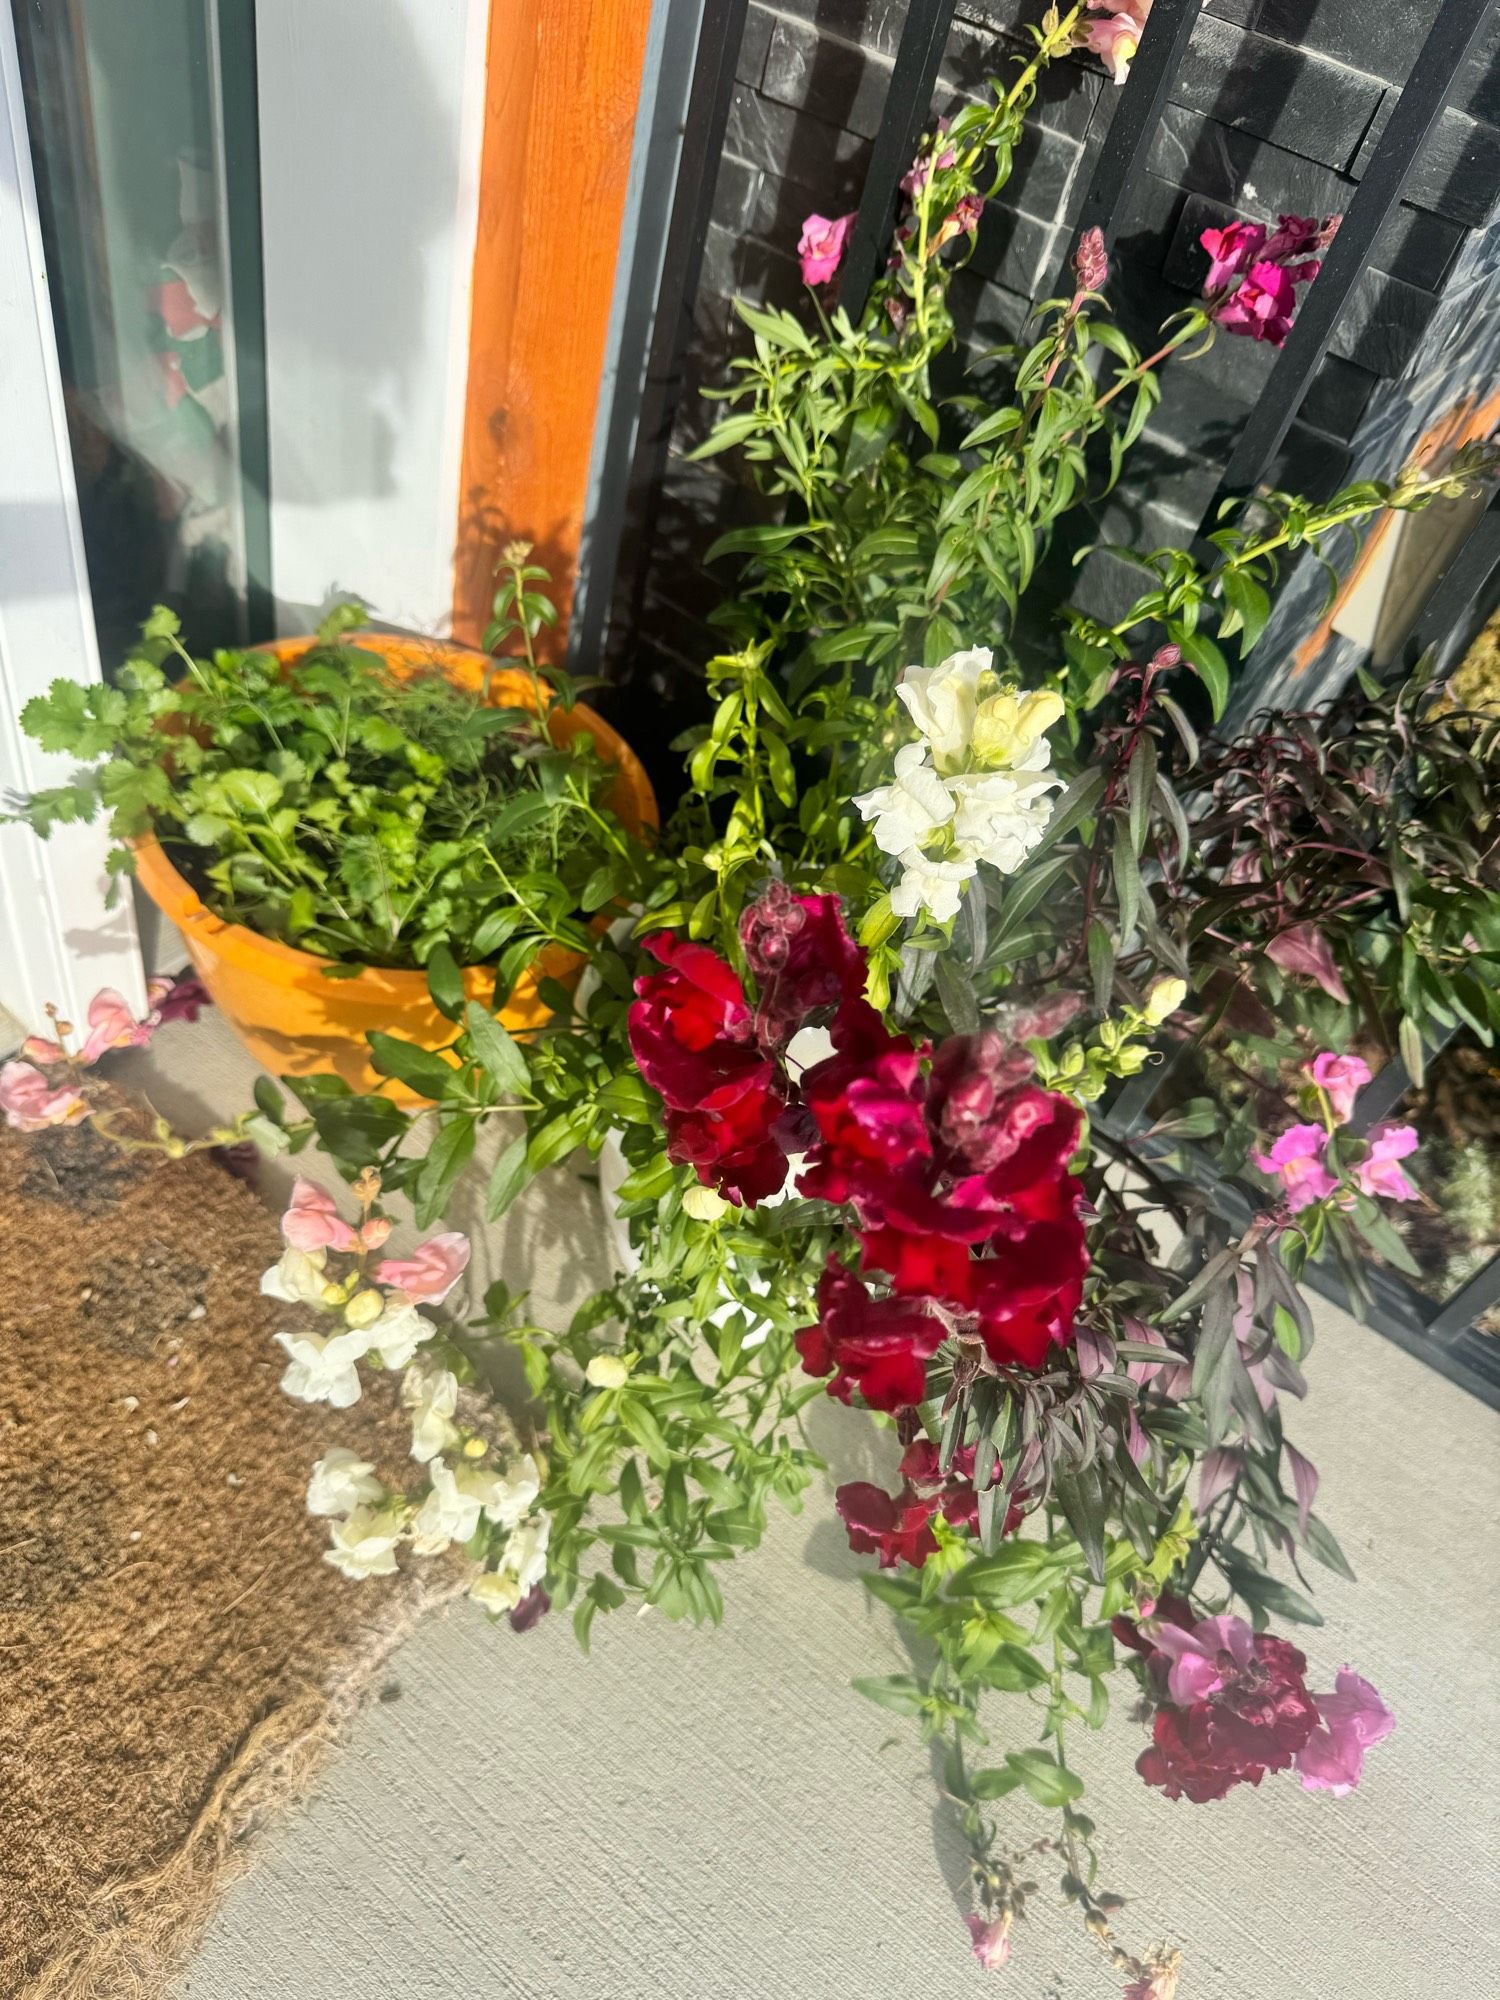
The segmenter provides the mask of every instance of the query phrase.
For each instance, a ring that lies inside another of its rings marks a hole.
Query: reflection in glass
[[[114,0],[14,0],[31,143],[95,617],[106,670],[121,657],[141,619],[158,600],[178,608],[198,645],[234,643],[246,636],[247,504],[236,345],[260,337],[233,308],[227,176],[218,0],[153,0],[143,7]],[[253,99],[253,75],[236,85]]]

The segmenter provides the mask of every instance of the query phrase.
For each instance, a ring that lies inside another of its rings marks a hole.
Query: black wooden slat
[[[1440,1343],[1450,1342],[1461,1336],[1481,1315],[1500,1303],[1500,1255],[1497,1255],[1470,1280],[1426,1326],[1428,1338]]]
[[[911,0],[895,58],[880,128],[872,153],[854,229],[845,255],[838,300],[855,321],[861,314],[892,231],[898,184],[908,168],[930,111],[956,0]]]
[[[1366,268],[1376,237],[1396,207],[1424,145],[1438,121],[1462,67],[1482,33],[1496,0],[1446,0],[1411,72],[1373,158],[1353,196],[1319,274],[1303,296],[1293,328],[1241,435],[1202,524],[1213,529],[1223,500],[1249,496],[1263,480],[1302,403],[1352,289]]]
[[[1063,261],[1054,277],[1050,293],[1058,296],[1072,291],[1068,263],[1083,231],[1097,226],[1102,232],[1107,246],[1113,245],[1120,215],[1159,128],[1173,82],[1201,10],[1202,0],[1155,0],[1145,32],[1117,102]]]
[[[611,621],[625,617],[632,628],[638,623],[663,485],[668,447],[681,393],[684,361],[692,333],[693,315],[749,0],[705,0],[685,120],[625,504],[628,547],[622,550],[618,573],[621,583]]]

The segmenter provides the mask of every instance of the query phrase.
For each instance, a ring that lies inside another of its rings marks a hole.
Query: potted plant
[[[626,743],[583,702],[569,677],[537,663],[532,640],[553,613],[524,545],[511,545],[489,642],[520,636],[522,662],[502,665],[475,651],[422,638],[362,632],[363,606],[342,605],[310,636],[196,660],[183,644],[175,614],[158,608],[112,686],[59,682],[23,710],[22,725],[46,748],[95,760],[70,783],[25,798],[16,814],[39,833],[105,809],[116,841],[110,866],[135,878],[182,934],[194,969],[254,1056],[277,1075],[331,1074],[358,1090],[379,1084],[364,1037],[379,1029],[426,1050],[449,1032],[431,989],[496,1004],[509,1027],[535,1026],[581,971],[595,914],[634,889],[657,813],[648,778]],[[405,1098],[405,1080],[392,1075],[390,1093]]]

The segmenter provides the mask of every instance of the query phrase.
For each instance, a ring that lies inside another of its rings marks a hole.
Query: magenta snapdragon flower
[[[1364,1194],[1403,1202],[1418,1199],[1418,1190],[1402,1171],[1397,1162],[1411,1154],[1419,1145],[1419,1135],[1411,1124],[1377,1126],[1370,1136],[1370,1153],[1355,1169],[1357,1182]]]
[[[1296,1755],[1296,1769],[1306,1790],[1327,1790],[1335,1796],[1345,1796],[1359,1784],[1366,1750],[1384,1740],[1395,1727],[1395,1718],[1371,1684],[1346,1666],[1336,1677],[1335,1692],[1314,1696],[1320,1723]]]
[[[812,286],[830,282],[837,273],[856,218],[854,212],[832,220],[815,213],[805,217],[798,245],[802,276],[805,283]]]
[[[1336,1192],[1339,1183],[1327,1166],[1325,1158],[1329,1135],[1321,1125],[1299,1124],[1290,1128],[1277,1139],[1268,1153],[1253,1156],[1255,1166],[1262,1172],[1282,1182],[1288,1209],[1295,1212]]]
[[[1367,1064],[1357,1056],[1324,1052],[1319,1054],[1308,1068],[1312,1081],[1326,1094],[1335,1120],[1340,1123],[1346,1122],[1352,1114],[1358,1092],[1371,1081],[1371,1072]]]

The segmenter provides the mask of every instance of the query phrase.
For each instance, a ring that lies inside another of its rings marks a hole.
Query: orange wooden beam
[[[555,643],[560,647],[572,595],[650,8],[648,0],[492,0],[456,559],[453,628],[456,638],[476,643],[490,615],[496,556],[506,540],[528,539],[557,582],[561,617]]]

